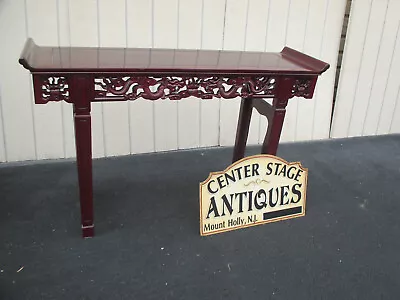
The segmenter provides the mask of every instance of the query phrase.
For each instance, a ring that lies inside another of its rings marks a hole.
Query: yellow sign
[[[200,183],[200,232],[203,236],[237,229],[287,219],[305,215],[306,192],[308,170],[302,167],[299,162],[290,163],[278,157],[270,155],[256,155],[244,158],[234,163],[223,171],[210,173],[207,179]]]

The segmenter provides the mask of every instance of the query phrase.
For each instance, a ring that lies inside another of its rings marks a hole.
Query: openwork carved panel
[[[312,98],[314,90],[315,80],[313,79],[308,78],[306,79],[296,79],[293,85],[292,91],[292,95],[297,97]]]
[[[111,100],[115,99],[124,100],[134,100],[141,97],[148,100],[165,99],[178,100],[192,96],[204,99],[210,99],[214,97],[221,98],[230,98],[241,97],[245,98],[252,97],[273,97],[275,93],[276,79],[269,77],[245,77],[191,76],[179,77],[173,76],[157,77],[153,76],[131,77],[115,76],[117,77],[101,77],[95,78],[95,100]]]
[[[70,98],[69,91],[69,85],[66,77],[58,76],[49,76],[51,77],[35,75],[34,78],[35,94],[35,98],[37,103],[46,103],[50,101],[61,101],[63,100],[69,102]]]

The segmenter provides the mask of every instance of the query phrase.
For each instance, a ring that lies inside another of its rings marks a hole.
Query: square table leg
[[[93,209],[93,194],[92,171],[92,149],[91,126],[91,89],[93,89],[90,79],[84,76],[74,76],[72,80],[71,89],[71,95],[74,105],[74,114],[75,136],[77,161],[79,189],[81,216],[82,233],[83,237],[90,237],[94,236]]]
[[[264,141],[262,147],[261,154],[267,154],[276,155],[286,112],[286,107],[290,98],[293,97],[294,78],[290,77],[284,77],[278,81],[276,97],[274,99],[272,105],[272,112],[268,118],[268,127]]]

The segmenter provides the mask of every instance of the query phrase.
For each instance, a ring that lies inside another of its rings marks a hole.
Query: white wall
[[[286,45],[329,62],[332,67],[319,79],[314,100],[294,99],[290,101],[281,141],[292,141],[328,138],[335,69],[341,29],[346,0],[134,0],[0,0],[0,89],[0,161],[9,161],[71,157],[75,155],[71,104],[63,103],[50,103],[46,105],[33,105],[30,75],[17,62],[26,38],[30,36],[40,45],[190,48],[271,51],[279,51]],[[233,144],[240,100],[201,100],[190,98],[179,101],[159,101],[155,102],[140,100],[128,103],[94,103],[92,112],[93,148],[95,157],[198,147]],[[250,131],[249,144],[262,143],[266,128],[266,121],[254,113]]]
[[[400,0],[353,0],[349,21],[347,37],[344,52],[341,75],[339,81],[337,100],[332,127],[332,137],[347,137],[394,133],[400,133],[400,106],[399,102],[400,78]]]

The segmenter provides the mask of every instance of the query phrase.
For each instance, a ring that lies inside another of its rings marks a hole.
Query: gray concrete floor
[[[223,170],[230,162],[232,148],[222,148],[99,159],[94,161],[94,189],[96,238],[84,240],[80,238],[78,197],[76,167],[73,161],[55,161],[0,166],[0,299],[397,299],[400,292],[400,191],[400,135],[280,145],[278,155],[289,161],[301,161],[309,170],[309,181],[307,198],[307,213],[305,217],[258,226],[207,237],[199,237],[198,202],[198,184],[205,179],[210,171]],[[247,154],[256,154],[259,148],[251,147]]]

